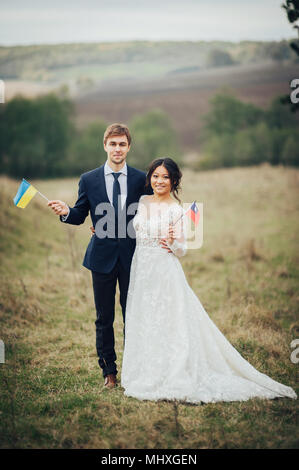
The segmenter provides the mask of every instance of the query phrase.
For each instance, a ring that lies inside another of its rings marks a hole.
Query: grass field
[[[283,398],[272,400],[253,399],[245,402],[189,405],[167,401],[151,402],[125,397],[121,387],[111,391],[103,389],[103,380],[97,364],[95,345],[95,315],[90,274],[81,264],[90,233],[88,221],[82,227],[71,227],[60,223],[38,194],[25,210],[14,207],[12,200],[20,183],[1,176],[0,201],[2,223],[0,229],[1,276],[0,291],[0,337],[5,343],[6,360],[0,367],[0,448],[191,448],[297,448],[299,439],[297,422],[298,400]],[[291,341],[299,336],[298,311],[298,222],[299,200],[298,196],[299,170],[264,165],[259,167],[226,169],[200,173],[184,171],[182,199],[187,202],[195,199],[204,203],[204,242],[201,249],[188,251],[182,262],[188,281],[214,322],[243,356],[260,371],[299,391],[297,383],[298,365],[291,361]],[[34,181],[38,189],[50,198],[60,198],[73,205],[77,191],[77,179]],[[122,325],[120,308],[117,304],[115,328],[119,371],[122,358]]]

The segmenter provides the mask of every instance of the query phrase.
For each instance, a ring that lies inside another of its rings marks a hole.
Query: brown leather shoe
[[[117,386],[117,380],[115,375],[113,374],[108,374],[105,378],[104,387],[110,389],[111,389]]]

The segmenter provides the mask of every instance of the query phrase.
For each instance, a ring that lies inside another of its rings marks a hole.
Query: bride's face
[[[153,172],[151,176],[151,185],[154,192],[156,194],[160,196],[163,196],[171,193],[171,182],[168,171],[165,167],[161,165],[156,168]]]

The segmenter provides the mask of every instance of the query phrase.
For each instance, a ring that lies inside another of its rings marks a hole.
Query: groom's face
[[[125,162],[127,154],[129,151],[130,147],[128,143],[127,136],[125,135],[110,136],[107,140],[105,145],[104,143],[104,148],[107,153],[108,163],[113,163],[117,165],[120,165]]]

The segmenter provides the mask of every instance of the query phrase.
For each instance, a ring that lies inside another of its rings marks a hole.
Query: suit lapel
[[[97,203],[102,202],[106,202],[110,203],[107,193],[106,186],[104,171],[104,164],[98,170],[96,176],[96,197]],[[127,194],[126,203],[124,207],[127,211],[128,206],[135,200],[134,171],[133,173],[132,168],[127,165]]]
[[[127,191],[126,206],[126,210],[128,207],[134,199],[134,176],[131,167],[127,166]]]
[[[97,186],[96,184],[98,197],[99,202],[110,202],[107,194],[105,178],[104,171],[104,165],[103,165],[98,169],[97,176]]]

